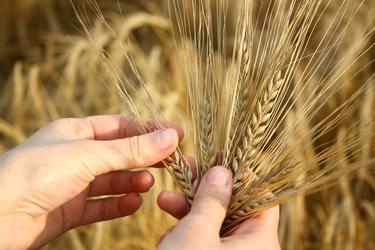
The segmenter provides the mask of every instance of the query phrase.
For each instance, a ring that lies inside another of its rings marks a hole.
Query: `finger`
[[[87,166],[92,174],[96,176],[114,171],[136,168],[142,168],[151,166],[167,158],[177,148],[178,142],[178,135],[174,129],[163,129],[151,133],[139,136],[111,141],[93,141],[87,140],[80,142],[74,142],[77,148],[76,153],[80,155],[76,157],[82,161],[82,165]]]
[[[185,196],[176,194],[176,193],[166,191],[162,191],[164,192],[160,193],[157,199],[158,206],[163,210],[171,215],[177,219],[182,219],[188,213],[189,209],[186,200]]]
[[[138,129],[136,123],[133,118],[127,116],[121,115],[108,115],[104,116],[95,116],[83,118],[71,119],[67,119],[76,138],[74,139],[82,139],[105,140],[111,140],[124,138],[136,136],[141,134]],[[184,135],[183,131],[179,125],[175,123],[171,122],[165,122],[161,125],[167,128],[171,128],[175,129],[181,139],[182,139]],[[150,132],[153,131],[158,130],[158,126],[156,122],[149,120],[145,122],[147,124],[147,128]]]
[[[201,222],[219,234],[220,229],[223,221],[225,217],[227,208],[229,204],[231,198],[232,186],[232,178],[230,172],[226,168],[222,167],[215,167],[210,169],[200,184],[194,199],[191,210],[189,214],[186,218],[191,217],[198,216],[202,221]]]
[[[262,235],[270,235],[275,234],[276,236],[278,231],[279,215],[279,206],[275,206],[275,207],[269,209],[263,212],[258,216],[256,218],[250,219],[242,223],[239,228],[238,228],[230,235],[249,235],[253,234]]]
[[[42,141],[40,142],[49,141],[84,140],[112,140],[136,136],[141,134],[138,129],[136,123],[133,118],[122,115],[106,115],[104,116],[96,116],[81,118],[67,118],[58,120],[51,123],[46,126],[36,134],[33,138],[34,141]],[[176,123],[167,121],[159,123],[157,123],[151,120],[144,121],[147,125],[147,131],[154,131],[161,127],[170,128],[175,129],[179,136],[179,139],[182,140],[184,135],[182,128]]]
[[[89,196],[95,196],[110,195],[130,193],[142,193],[146,192],[151,188],[154,183],[154,177],[147,171],[139,171],[135,172],[125,171],[119,171],[106,174],[96,177],[94,181],[90,185]]]
[[[117,218],[129,215],[135,213],[139,208],[142,202],[142,197],[138,194],[132,193],[126,195],[114,198],[109,198],[98,200],[93,200],[87,201],[83,216],[81,221],[81,225],[89,224],[101,221],[111,220]]]
[[[76,139],[108,140],[112,140],[140,135],[140,133],[137,128],[136,124],[132,118],[126,116],[118,115],[106,115],[104,116],[95,116],[83,118],[73,119],[71,122],[71,126],[75,135]]]
[[[129,117],[121,115],[107,115],[103,116],[96,116],[81,118],[67,118],[58,120],[51,123],[46,126],[39,132],[36,134],[40,134],[34,139],[55,140],[96,140],[106,140],[117,139],[139,135],[140,134],[133,119]]]

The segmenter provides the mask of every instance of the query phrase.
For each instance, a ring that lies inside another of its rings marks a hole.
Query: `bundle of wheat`
[[[272,150],[277,140],[288,152],[288,162],[308,163],[293,174],[283,172],[290,178],[280,185],[299,188],[301,183],[311,183],[322,180],[318,193],[305,197],[306,190],[296,191],[296,198],[286,202],[281,211],[280,238],[285,249],[375,249],[375,243],[372,233],[375,229],[374,174],[373,168],[364,168],[375,157],[374,119],[375,101],[373,96],[374,50],[372,46],[375,40],[372,30],[375,4],[370,0],[348,0],[342,2],[322,0],[308,32],[303,53],[282,67],[281,76],[286,79],[286,67],[295,62],[295,69],[290,80],[283,83],[286,97],[277,97],[272,105],[287,107],[276,124],[282,123],[268,143],[261,142],[258,165],[252,169],[258,171],[257,177],[269,178],[260,173],[270,167],[278,156]],[[206,130],[196,134],[195,145],[202,145],[196,154],[203,175],[207,160],[201,152],[210,152],[202,138],[212,130],[215,145],[223,145],[227,134],[228,111],[231,107],[220,102],[230,100],[239,81],[238,76],[240,56],[239,40],[235,39],[239,24],[238,13],[245,13],[242,2],[222,1],[227,10],[225,25],[217,25],[219,1],[212,1],[212,27],[209,33],[205,27],[204,19],[194,16],[192,1],[186,1],[178,16],[171,7],[172,21],[176,23],[179,16],[189,34],[179,34],[177,24],[174,34],[176,41],[175,52],[170,47],[172,37],[167,19],[162,13],[167,1],[111,1],[99,2],[111,24],[110,30],[92,15],[87,18],[94,23],[95,37],[107,51],[112,65],[131,80],[125,86],[140,115],[150,115],[147,92],[151,92],[154,102],[166,118],[179,121],[190,130],[186,139],[192,138],[194,133],[190,125],[192,116],[198,126]],[[0,99],[0,153],[23,141],[28,135],[50,120],[62,117],[121,112],[121,101],[111,81],[111,71],[106,70],[98,54],[99,47],[90,45],[90,40],[80,35],[68,1],[25,1],[10,2],[2,0],[0,10],[6,12],[0,19],[10,23],[18,18],[34,30],[23,37],[22,25],[8,26],[0,38],[14,37],[10,51],[2,47],[1,61],[2,67]],[[147,197],[141,211],[133,217],[82,228],[72,232],[50,245],[50,249],[101,249],[108,248],[153,249],[161,234],[174,222],[153,206],[156,194],[163,188],[173,189],[169,179],[161,173],[155,173],[159,177],[155,189]],[[244,99],[256,104],[260,99],[256,95],[266,95],[265,83],[255,84],[253,79],[264,77],[268,70],[267,63],[275,52],[270,49],[281,43],[271,37],[278,29],[278,40],[287,25],[291,24],[285,15],[283,26],[274,16],[282,17],[278,4],[288,9],[308,1],[249,1],[254,39],[247,38],[248,55],[253,50],[249,66],[254,72],[267,71],[249,77],[247,86],[250,90]],[[213,104],[202,99],[203,93],[198,92],[201,104],[197,115],[213,118],[200,121],[192,112],[186,117],[188,90],[194,91],[193,81],[196,74],[192,71],[194,64],[185,57],[188,51],[190,58],[199,57],[196,69],[203,85],[221,88],[210,92],[219,106],[212,108]],[[123,54],[124,47],[145,84],[145,90]],[[199,31],[202,38],[207,39],[207,34],[212,33],[212,45],[203,42],[197,47],[195,31]],[[55,16],[60,31],[48,26],[51,22],[45,22],[47,13]],[[214,146],[215,163],[223,162],[224,150]],[[212,84],[207,85],[206,65],[213,65]],[[12,75],[7,75],[13,59],[24,59],[15,65]],[[208,48],[213,49],[213,63],[206,63]],[[17,11],[5,11],[5,7],[27,11],[29,18]],[[358,168],[357,175],[348,177],[339,171],[348,172]],[[325,176],[335,177],[334,173],[339,173],[337,178],[327,186]],[[182,152],[192,151],[198,147],[185,147],[190,141],[185,141]],[[284,14],[296,19],[298,10],[288,13],[285,9]],[[221,82],[225,82],[229,92],[222,91]],[[111,10],[119,8],[120,2],[122,10],[120,15]],[[46,46],[41,46],[41,40],[47,37]],[[237,191],[249,188],[238,184]],[[12,51],[17,51],[16,56],[8,57]],[[35,29],[42,36],[35,38]],[[195,10],[201,8],[196,0]],[[312,181],[310,174],[318,177]],[[265,56],[264,47],[269,48]],[[274,125],[268,125],[267,132]],[[108,84],[103,86],[103,78]],[[176,1],[181,6],[184,2]],[[218,62],[226,63],[225,67]]]
[[[329,10],[332,1],[273,1],[257,4],[252,1],[244,0],[233,2],[226,0],[213,1],[170,1],[171,18],[176,18],[176,46],[179,50],[180,61],[185,71],[194,139],[197,175],[195,179],[181,151],[177,150],[164,164],[191,203],[200,180],[210,167],[222,164],[232,171],[234,184],[232,201],[222,228],[222,234],[226,235],[237,227],[242,221],[256,216],[264,210],[300,193],[311,193],[337,182],[338,178],[362,167],[374,166],[374,159],[367,159],[360,164],[352,163],[343,168],[339,162],[331,161],[338,151],[333,143],[313,146],[310,159],[299,160],[301,142],[307,139],[315,144],[335,131],[337,125],[349,119],[362,103],[355,100],[368,95],[367,89],[374,84],[372,79],[364,79],[341,105],[332,110],[328,107],[331,101],[345,86],[341,85],[342,76],[351,69],[342,67],[344,60],[355,62],[366,56],[372,45],[368,45],[369,37],[374,33],[373,18],[367,21],[368,26],[358,33],[354,45],[346,41],[348,32],[364,1],[353,6],[350,1],[343,1],[338,5],[334,17],[311,52],[308,46],[312,35],[320,24],[322,14]],[[130,64],[138,82],[135,86],[133,81],[119,71],[96,38],[85,19],[78,15],[86,34],[95,46],[107,71],[115,83],[130,111],[139,120],[140,128],[146,130],[133,99],[146,92],[142,105],[148,109],[149,113],[161,126],[163,118],[147,85],[134,64]],[[371,145],[360,143],[374,136],[373,121],[369,120],[365,133],[351,134],[351,140],[341,152],[345,152],[344,159],[353,160]],[[227,40],[230,27],[228,13],[233,7],[237,10],[232,45]],[[337,58],[337,47],[350,46],[341,58]],[[132,62],[120,38],[114,33],[126,58]],[[110,27],[97,5],[93,5],[101,20]],[[311,125],[301,134],[297,128],[307,124]],[[371,65],[365,65],[354,73],[359,74]],[[359,121],[349,125],[356,127],[362,125]],[[194,13],[192,17],[186,14],[190,10]],[[324,71],[319,75],[315,72]]]

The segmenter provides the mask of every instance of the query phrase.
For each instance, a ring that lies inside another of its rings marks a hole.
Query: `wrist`
[[[12,219],[4,215],[0,215],[0,249],[15,249],[15,246],[13,246],[11,241],[12,237],[12,227],[13,229]]]
[[[0,216],[0,250],[7,249],[36,249],[42,246],[40,242],[44,240],[40,237],[43,230],[36,228],[39,224],[34,221],[26,215],[22,215],[14,213],[12,214]]]
[[[17,219],[15,215],[1,215],[0,218],[0,249],[26,249],[29,247],[23,244],[24,236],[24,234],[20,234],[20,227],[27,227],[25,222],[22,222],[24,221]],[[29,231],[28,236],[30,233]]]
[[[31,246],[32,240],[27,240],[32,238],[35,234],[33,228],[34,224],[31,217],[18,211],[17,204],[19,204],[21,195],[24,191],[20,187],[24,180],[20,180],[18,172],[24,172],[18,168],[23,164],[19,164],[13,154],[9,153],[0,158],[0,196],[2,200],[0,208],[0,250],[7,249],[29,249]]]

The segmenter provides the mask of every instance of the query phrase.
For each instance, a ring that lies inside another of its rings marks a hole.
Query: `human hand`
[[[227,237],[220,238],[220,229],[226,214],[227,209],[231,198],[232,188],[232,178],[229,171],[223,167],[214,167],[208,171],[207,175],[203,179],[198,189],[189,214],[186,202],[184,197],[174,193],[166,192],[161,193],[158,198],[158,203],[161,208],[176,218],[181,220],[178,224],[167,232],[162,238],[158,248],[160,250],[176,249],[176,245],[180,250],[189,249],[199,250],[202,249],[221,249],[225,250],[236,249],[273,250],[280,249],[277,232],[278,228],[279,212],[278,206],[264,212],[256,218],[247,220]]]
[[[65,119],[54,122],[46,126],[24,143],[0,158],[0,195],[2,199],[0,209],[0,249],[15,249],[38,248],[70,229],[82,225],[120,217],[134,213],[141,205],[142,199],[139,193],[146,192],[153,184],[154,180],[152,175],[146,171],[128,172],[122,170],[147,167],[156,164],[169,156],[177,147],[179,138],[183,137],[183,132],[176,124],[170,123],[165,125],[170,128],[144,135],[140,135],[131,119],[123,116],[99,116],[77,119]],[[117,195],[116,197],[88,200],[88,198],[105,195]]]

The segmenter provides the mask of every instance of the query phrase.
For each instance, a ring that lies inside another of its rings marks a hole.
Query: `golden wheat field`
[[[316,0],[323,3],[313,9],[306,0],[300,1],[310,12],[306,11],[307,18],[294,12],[274,15],[281,24],[284,15],[296,16],[293,24],[266,27],[270,15],[267,6],[299,5],[295,0],[238,1],[216,0],[222,2],[247,4],[254,10],[258,19],[247,22],[255,38],[247,38],[247,29],[241,37],[241,20],[246,20],[246,12],[238,14],[235,7],[228,7],[227,31],[221,33],[219,22],[201,36],[216,37],[207,47],[214,46],[219,53],[210,53],[208,48],[193,50],[191,42],[184,42],[176,50],[174,43],[183,36],[198,38],[186,31],[186,27],[199,27],[193,18],[182,20],[170,14],[171,4],[180,11],[179,0],[98,0],[96,6],[91,0],[73,0],[74,8],[69,0],[1,0],[0,8],[0,154],[16,146],[48,122],[61,118],[104,114],[131,113],[118,84],[109,84],[117,73],[126,76],[126,83],[138,87],[140,76],[148,91],[130,91],[133,104],[141,116],[151,116],[149,108],[144,104],[152,92],[153,107],[165,118],[179,122],[186,131],[186,138],[179,147],[185,154],[195,155],[197,130],[205,130],[193,114],[201,108],[192,104],[191,96],[204,99],[205,89],[189,88],[188,84],[193,78],[190,73],[196,71],[195,65],[210,65],[210,73],[204,72],[199,80],[210,78],[213,83],[219,82],[224,72],[229,72],[223,88],[231,89],[231,79],[244,77],[248,73],[253,81],[275,80],[277,86],[281,76],[292,84],[282,88],[277,95],[283,97],[282,101],[272,100],[279,109],[272,116],[273,133],[269,132],[259,153],[257,169],[274,161],[274,147],[285,145],[285,153],[298,163],[292,172],[301,171],[300,175],[281,175],[273,191],[280,199],[266,203],[262,209],[282,201],[279,237],[283,249],[375,250],[375,144],[375,2],[371,0]],[[83,227],[69,232],[49,245],[44,249],[154,249],[163,233],[177,221],[156,207],[156,196],[162,190],[180,190],[166,170],[155,170],[156,183],[149,193],[144,195],[145,202],[135,215],[122,219]],[[211,122],[226,118],[228,104],[217,101],[215,106],[222,108],[213,115]],[[223,60],[242,38],[242,52],[234,56],[240,63]],[[254,65],[248,63],[251,53],[244,49],[247,45],[257,51],[275,50],[279,53],[264,52],[254,58]],[[209,141],[215,148],[212,152],[220,151],[222,143],[220,134]],[[185,15],[194,17],[194,5],[183,5]],[[97,48],[104,48],[110,59],[110,69]],[[193,57],[202,53],[211,59],[206,64]],[[226,100],[238,94],[223,90],[222,100]],[[280,66],[283,62],[277,59],[288,53],[286,70]],[[304,37],[306,44],[302,46],[294,37]],[[287,200],[283,198],[284,191],[291,191]],[[224,35],[229,49],[220,42]],[[178,25],[181,37],[174,36]],[[206,156],[202,153],[197,155],[204,162]],[[215,0],[202,2],[215,6]],[[241,65],[249,65],[247,73],[243,70]],[[300,165],[309,165],[302,172]],[[298,82],[306,83],[300,90]],[[282,126],[274,125],[283,119]],[[131,64],[125,55],[131,55]],[[291,110],[282,109],[290,104]],[[267,74],[267,70],[272,70],[276,73]],[[297,53],[298,63],[293,59]],[[250,115],[243,120],[252,120]],[[277,44],[291,44],[283,47]],[[223,125],[222,130],[230,130]],[[280,158],[284,155],[276,151]],[[267,170],[264,176],[273,171]],[[256,214],[257,209],[249,211]]]

